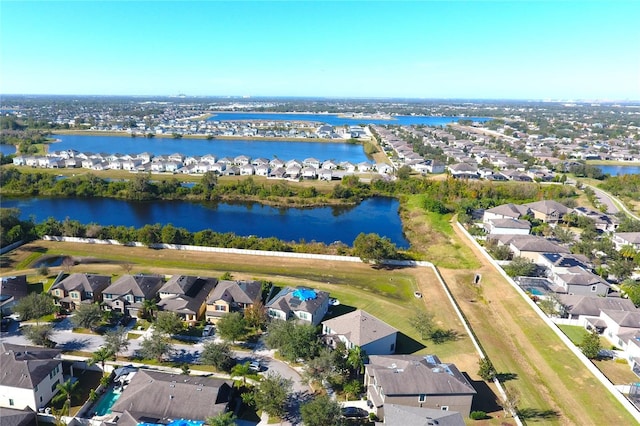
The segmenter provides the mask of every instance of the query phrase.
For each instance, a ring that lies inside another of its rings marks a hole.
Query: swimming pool
[[[100,399],[96,405],[93,410],[96,416],[102,416],[111,413],[111,409],[112,407],[121,395],[121,391],[117,391],[110,387],[109,389]]]
[[[539,289],[534,287],[531,287],[527,289],[532,295],[539,296],[544,296],[546,293],[543,291]]]

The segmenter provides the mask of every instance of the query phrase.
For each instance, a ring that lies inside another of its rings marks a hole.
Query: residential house
[[[597,321],[588,320],[588,328],[591,326],[599,330],[604,329],[602,333],[612,344],[617,346],[626,351],[629,340],[637,340],[640,336],[640,311],[602,310]]]
[[[492,219],[485,222],[484,227],[487,233],[495,235],[497,234],[516,235],[527,235],[530,233],[531,225],[529,221],[510,218],[506,219]]]
[[[329,293],[324,291],[314,290],[303,287],[293,288],[289,287],[285,287],[265,305],[269,316],[275,319],[286,320],[294,318],[300,321],[317,325],[321,322],[328,310],[329,302]]]
[[[28,294],[28,284],[26,279],[26,275],[19,275],[0,278],[0,312],[3,316],[13,314],[13,308],[17,302]]]
[[[384,409],[384,421],[375,423],[376,426],[431,426],[435,425],[442,426],[464,426],[465,424],[463,417],[459,412],[438,409],[416,407],[393,404],[385,404]]]
[[[158,292],[164,283],[163,277],[158,275],[124,275],[104,290],[103,295],[104,309],[111,310],[122,313],[133,318],[139,318],[143,313],[143,305],[145,300],[155,300]]]
[[[519,219],[522,217],[528,215],[529,209],[523,206],[510,203],[485,210],[483,216],[483,222],[487,222],[493,219]]]
[[[29,426],[38,425],[36,412],[35,412],[28,407],[22,410],[7,408],[0,407],[0,424],[4,426]]]
[[[211,377],[176,375],[160,372],[140,369],[133,377],[111,409],[113,417],[124,418],[126,422],[118,421],[118,425],[159,424],[176,424],[183,419],[182,424],[189,424],[197,422],[204,422],[207,418],[216,416],[230,410],[233,397],[233,390],[231,381]]]
[[[365,311],[359,309],[322,322],[322,331],[325,336],[325,340],[333,347],[340,341],[343,342],[348,350],[352,349],[357,346],[368,355],[384,355],[393,354],[396,349],[396,341],[398,330]]]
[[[16,345],[0,342],[0,407],[11,408],[21,410],[27,407],[36,412],[41,408],[47,405],[51,399],[58,391],[56,385],[63,382],[63,370],[60,350],[42,348],[32,346]]]
[[[531,235],[498,235],[490,237],[498,240],[498,245],[507,245],[512,252],[516,256],[524,257],[531,260],[536,263],[540,263],[540,255],[544,253],[552,253],[569,254],[570,252],[567,248],[559,245],[542,237]]]
[[[538,258],[538,264],[549,270],[549,276],[560,273],[567,273],[568,268],[577,267],[581,267],[586,270],[590,269],[591,264],[589,260],[586,256],[577,254],[546,253],[545,253],[541,253]]]
[[[442,363],[435,354],[422,357],[409,355],[371,355],[365,367],[365,387],[367,391],[367,398],[372,401],[377,410],[378,417],[384,417],[384,405],[389,404],[394,404],[406,406],[430,408],[445,411],[455,411],[461,413],[464,418],[468,417],[476,391],[465,377],[454,364]]]
[[[616,250],[620,250],[623,247],[628,245],[633,247],[636,250],[640,250],[640,232],[618,232],[620,233],[615,233],[613,237],[613,241],[616,247]]]
[[[563,316],[569,319],[577,319],[581,320],[587,317],[599,317],[601,312],[605,310],[610,311],[637,312],[638,310],[635,306],[629,299],[613,297],[604,297],[590,296],[571,294],[559,294],[558,298],[562,306]]]
[[[545,200],[541,201],[525,204],[533,214],[534,218],[541,220],[546,223],[556,224],[562,220],[564,216],[572,211],[572,209],[568,208],[560,203],[552,200]]]
[[[610,286],[606,281],[597,275],[578,266],[576,267],[567,268],[565,273],[557,273],[552,277],[552,281],[557,285],[561,287],[569,294],[600,296],[606,296],[609,292]]]
[[[217,283],[217,278],[188,276],[182,275],[175,275],[160,288],[158,293],[160,297],[158,304],[159,309],[176,313],[185,321],[192,323],[201,319],[205,313],[206,307],[206,302]]]
[[[107,276],[92,274],[75,273],[70,275],[58,282],[53,284],[48,292],[56,299],[56,303],[66,310],[75,310],[80,303],[93,303],[103,301],[102,293],[109,285],[111,281],[111,276]]]
[[[593,220],[596,228],[605,232],[614,232],[620,224],[620,220],[616,216],[610,215],[590,209],[583,207],[576,207],[573,211],[576,215],[585,217],[589,218]]]
[[[262,284],[257,281],[241,281],[221,280],[217,285],[207,302],[206,313],[206,320],[209,322],[215,322],[224,315],[230,312],[243,312],[246,308],[259,302],[262,297]]]

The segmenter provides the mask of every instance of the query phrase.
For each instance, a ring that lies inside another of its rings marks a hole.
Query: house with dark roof
[[[133,377],[112,408],[112,416],[126,420],[122,423],[118,419],[118,424],[137,424],[143,423],[156,424],[168,424],[172,422],[181,420],[204,421],[209,417],[214,417],[229,410],[233,395],[232,383],[227,380],[208,377],[177,375],[140,369]],[[126,423],[132,419],[137,423]]]
[[[262,300],[262,284],[258,281],[241,281],[223,280],[218,283],[213,292],[207,301],[206,312],[206,320],[214,323],[224,315],[230,312],[243,312],[246,308],[255,304]]]
[[[28,407],[22,410],[7,408],[0,407],[0,425],[7,426],[31,426],[38,425],[37,420],[37,416],[35,412]]]
[[[603,297],[568,294],[559,294],[558,298],[565,316],[569,319],[582,319],[586,317],[599,317],[602,310],[611,311],[636,312],[639,311],[629,299],[613,297]]]
[[[544,253],[553,253],[568,254],[571,252],[567,248],[541,237],[532,235],[499,235],[490,237],[498,240],[498,245],[507,245],[514,255],[529,259],[536,263],[540,262],[539,256]]]
[[[343,342],[348,350],[357,346],[368,355],[384,355],[393,354],[396,349],[396,341],[398,330],[365,311],[359,309],[322,322],[322,331],[324,336],[324,340],[334,347],[339,341]]]
[[[525,204],[529,209],[535,218],[541,220],[546,223],[550,223],[554,224],[560,222],[566,214],[571,213],[572,209],[568,208],[562,204],[552,200],[544,200]]]
[[[442,363],[436,355],[428,355],[423,357],[408,355],[371,355],[365,367],[365,386],[367,390],[367,398],[372,401],[377,410],[378,417],[385,417],[384,408],[386,404],[393,404],[416,407],[429,408],[444,411],[455,411],[461,413],[464,418],[468,417],[476,391],[465,377],[454,364]]]
[[[606,296],[609,292],[610,286],[606,281],[597,275],[578,266],[576,267],[567,268],[566,272],[554,274],[551,278],[555,284],[563,288],[569,294],[600,296]]]
[[[158,292],[160,299],[157,305],[160,310],[172,312],[176,313],[185,321],[192,323],[201,319],[204,315],[206,308],[206,302],[218,282],[216,278],[179,275],[175,275],[164,284]]]
[[[290,287],[285,287],[266,304],[268,314],[271,318],[283,320],[294,319],[315,325],[317,325],[321,322],[328,310],[329,302],[329,293],[324,291],[314,290],[303,287],[294,288]]]
[[[26,275],[20,275],[0,278],[0,311],[3,316],[13,314],[13,308],[17,302],[28,294],[28,284],[26,279]]]
[[[28,407],[34,411],[47,405],[51,399],[58,391],[56,385],[63,382],[63,370],[60,350],[29,346],[0,343],[0,407],[22,410]]]
[[[108,287],[111,282],[111,276],[107,276],[94,274],[75,273],[70,275],[58,282],[53,284],[48,292],[56,299],[56,303],[66,310],[75,310],[80,303],[98,303],[102,301],[102,291]]]
[[[145,300],[155,300],[158,292],[164,283],[163,277],[159,275],[123,275],[117,280],[103,291],[104,309],[119,312],[134,318],[139,318],[143,310],[143,304]]]
[[[385,404],[384,409],[384,421],[375,423],[376,426],[463,426],[466,424],[460,412],[438,409],[416,407],[393,404]]]

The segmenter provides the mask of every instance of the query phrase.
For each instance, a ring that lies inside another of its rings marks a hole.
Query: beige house
[[[545,200],[526,204],[524,205],[529,208],[535,219],[538,219],[546,223],[550,223],[554,224],[560,222],[566,214],[571,213],[572,209],[568,208],[562,204],[552,200]]]
[[[218,284],[209,298],[207,302],[206,311],[206,320],[214,323],[224,315],[230,312],[243,312],[248,307],[260,301],[262,294],[262,284],[257,281],[241,281],[221,280]]]
[[[111,281],[111,277],[93,274],[74,273],[56,283],[50,288],[49,293],[56,299],[56,303],[66,310],[75,310],[80,303],[93,303],[102,301],[102,291],[108,287]]]
[[[368,355],[382,355],[393,354],[396,349],[396,341],[398,330],[363,310],[357,310],[322,322],[322,328],[325,341],[334,347],[337,342],[342,341],[348,350],[357,346]]]
[[[434,354],[423,357],[408,355],[374,355],[369,357],[369,363],[365,365],[365,386],[367,390],[367,398],[372,401],[377,409],[377,417],[384,417],[384,405],[389,404],[437,409],[443,411],[455,411],[461,413],[464,418],[468,417],[471,410],[472,401],[476,391],[466,378],[453,364],[443,363]]]

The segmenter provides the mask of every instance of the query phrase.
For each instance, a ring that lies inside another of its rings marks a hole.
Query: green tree
[[[515,257],[508,265],[504,266],[504,269],[507,274],[512,277],[521,276],[534,276],[537,268],[535,263],[528,259],[523,257]]]
[[[217,369],[221,371],[230,371],[234,363],[234,361],[230,346],[226,343],[207,342],[203,347],[200,357],[200,362],[206,364],[214,366]]]
[[[489,358],[485,357],[480,359],[478,363],[479,365],[478,375],[485,381],[490,381],[494,379],[497,373],[492,363]]]
[[[21,321],[26,321],[34,319],[38,322],[38,319],[46,315],[52,314],[55,309],[54,300],[48,294],[40,293],[31,293],[18,301],[14,308],[14,312],[19,315]]]
[[[158,308],[157,305],[157,301],[155,297],[147,299],[145,298],[142,302],[142,312],[143,310],[142,316],[152,321],[155,319],[155,314]]]
[[[115,355],[108,347],[104,346],[99,348],[94,352],[92,353],[91,357],[87,362],[88,365],[93,365],[97,363],[101,364],[102,371],[104,372],[105,362],[110,359]]]
[[[373,233],[366,234],[360,233],[353,242],[353,255],[360,257],[363,262],[379,263],[385,259],[395,259],[398,255],[397,248],[387,237],[381,237],[377,234]]]
[[[633,302],[636,307],[640,307],[640,284],[638,284],[632,280],[626,280],[622,283],[621,288],[628,298]]]
[[[118,353],[123,352],[127,350],[129,346],[128,332],[127,329],[121,326],[119,326],[112,330],[106,332],[104,336],[105,346],[109,351],[113,352],[114,356],[117,356]]]
[[[355,373],[358,378],[363,372],[365,361],[367,357],[366,352],[361,349],[360,346],[356,346],[349,350],[347,356],[346,362],[348,367]]]
[[[322,348],[317,356],[307,361],[304,369],[303,376],[310,385],[314,382],[319,382],[321,383],[336,374],[334,358],[331,350],[327,348]]]
[[[39,324],[31,326],[22,327],[22,331],[26,338],[30,341],[35,345],[43,346],[48,347],[54,347],[55,343],[50,338],[52,334],[53,330],[52,326],[49,324]]]
[[[169,354],[173,349],[166,335],[154,331],[150,337],[143,340],[139,351],[143,358],[148,359],[155,359],[160,362],[162,361],[163,357]]]
[[[246,384],[246,378],[256,376],[252,371],[250,367],[250,362],[246,362],[241,364],[239,363],[233,366],[230,372],[230,376],[233,378],[239,377],[242,380],[237,380],[234,382],[238,387],[241,383],[244,387]]]
[[[221,413],[214,417],[208,417],[206,420],[206,425],[211,426],[232,426],[236,425],[236,417],[233,412],[227,412],[225,413]]]
[[[251,327],[257,330],[262,329],[266,326],[268,319],[268,315],[267,310],[262,302],[258,300],[258,302],[251,305],[245,308],[244,314],[244,318],[246,322],[247,326]]]
[[[163,311],[158,313],[157,318],[154,324],[154,328],[159,332],[169,335],[174,335],[179,333],[183,328],[183,322],[181,318],[174,312]]]
[[[601,346],[600,337],[596,330],[594,329],[583,338],[583,340],[579,346],[585,356],[590,359],[594,359],[598,357],[599,352],[602,348]]]
[[[326,395],[321,395],[301,405],[300,410],[302,421],[305,426],[315,426],[338,425],[344,424],[344,420],[341,416],[341,407],[339,403],[333,400]]]
[[[102,322],[102,311],[98,303],[93,303],[91,304],[80,304],[76,310],[71,318],[72,323],[77,327],[86,328],[93,330]]]
[[[254,387],[251,392],[244,393],[242,397],[245,402],[251,405],[258,410],[264,411],[270,416],[283,417],[286,411],[286,403],[292,388],[292,381],[281,376],[275,373],[269,373],[261,379],[259,385]]]
[[[56,388],[58,392],[52,399],[53,402],[56,403],[60,401],[65,401],[65,405],[67,408],[67,415],[70,416],[71,400],[78,395],[79,389],[78,390],[79,381],[73,381],[69,379],[62,383],[56,384]]]
[[[345,395],[346,400],[349,400],[349,397],[355,398],[359,396],[363,391],[363,385],[359,379],[355,379],[357,380],[352,380],[343,385],[343,391]]]
[[[315,357],[318,352],[320,345],[318,340],[317,331],[313,325],[307,324],[299,324],[292,321],[281,321],[275,320],[270,323],[267,329],[268,333],[265,342],[268,347],[279,350],[281,356],[290,361],[294,361],[300,358],[309,359]]]
[[[401,180],[408,180],[410,177],[412,170],[410,166],[404,165],[397,169],[396,174],[397,178]]]
[[[422,340],[427,340],[435,328],[434,315],[428,312],[420,311],[414,315],[409,319],[409,323],[420,335]]]
[[[230,312],[220,318],[216,325],[218,332],[221,338],[234,342],[245,336],[247,331],[246,321],[240,312]]]

